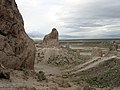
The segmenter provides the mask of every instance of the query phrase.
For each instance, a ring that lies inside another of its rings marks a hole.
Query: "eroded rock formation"
[[[33,69],[34,67],[35,51],[35,47],[33,41],[29,38],[25,32],[24,27],[24,23],[21,15],[17,7],[17,3],[16,5],[15,0],[0,0],[0,63],[4,65],[6,68],[15,69]]]
[[[48,48],[59,47],[59,43],[58,38],[59,35],[57,30],[54,28],[53,28],[51,33],[47,35],[46,34],[43,40],[43,46],[44,48]]]
[[[114,41],[113,41],[110,46],[109,49],[109,51],[117,51],[118,48],[118,44]]]
[[[94,47],[92,50],[92,57],[102,57],[102,50],[98,47]]]
[[[77,61],[80,60],[82,61],[87,59],[90,58],[85,56],[85,59],[84,56],[82,57],[81,58],[80,51],[77,50],[77,51],[69,49],[59,48],[40,48],[42,49],[38,49],[36,53],[36,61],[37,65],[39,63],[44,63],[51,64],[57,66],[62,66],[71,65]]]

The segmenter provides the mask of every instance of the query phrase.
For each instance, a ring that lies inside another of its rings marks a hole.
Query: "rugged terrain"
[[[116,55],[115,53],[117,52],[111,52],[114,54],[112,54],[113,56],[108,57],[108,56],[92,58],[92,54],[91,56],[92,51],[92,47],[86,47],[80,46],[79,48],[81,48],[79,51],[77,49],[73,49],[73,48],[77,48],[75,46],[71,48],[71,45],[69,46],[70,48],[69,49],[67,48],[42,48],[41,45],[36,44],[36,50],[37,50],[36,54],[36,58],[35,65],[34,64],[35,71],[23,70],[24,71],[11,70],[11,76],[10,80],[2,79],[1,78],[0,85],[1,87],[5,87],[4,88],[0,90],[10,90],[10,88],[14,88],[11,90],[110,90],[114,88],[114,90],[119,90],[119,66],[120,60],[119,55],[120,55],[118,50]],[[38,74],[40,70],[41,71],[45,74],[45,80],[44,78],[44,74],[42,77],[41,73],[39,78]],[[86,48],[90,50],[89,52],[90,54],[89,55],[87,54],[86,56]],[[69,60],[69,57],[75,58],[73,60]],[[107,48],[106,48],[101,51],[108,50]],[[50,58],[45,59],[44,60],[45,56]],[[82,49],[82,53],[81,55],[81,50]],[[59,57],[60,55],[60,58],[56,58]],[[47,61],[52,60],[49,62]],[[66,57],[66,59],[63,58]],[[67,63],[65,63],[66,61],[67,61]],[[72,62],[70,63],[68,63],[68,62]],[[84,51],[84,55],[83,53]]]
[[[25,32],[24,27],[24,23],[21,15],[14,0],[1,0],[0,3],[0,41],[1,39],[0,46],[0,90],[113,90],[120,90],[120,55],[120,46],[119,48],[120,43],[114,41],[111,43],[104,44],[100,42],[96,42],[92,43],[89,42],[79,43],[73,45],[73,41],[67,40],[70,42],[65,41],[61,43],[59,41],[59,34],[57,30],[58,29],[53,28],[51,33],[47,34],[44,38],[41,44],[40,45],[40,41],[36,42],[35,41],[36,45],[34,43]]]
[[[68,47],[60,48],[61,49],[55,48],[41,48],[41,46],[40,45],[36,45],[38,49],[37,48],[36,58],[37,56],[36,61],[37,59],[36,65],[39,64],[44,64],[46,65],[41,68],[45,72],[50,74],[50,72],[54,75],[58,75],[63,77],[61,78],[67,80],[70,82],[74,83],[73,86],[76,85],[80,90],[84,90],[83,88],[90,86],[90,87],[94,87],[94,89],[84,89],[87,90],[110,90],[105,88],[110,88],[115,90],[119,90],[119,78],[120,80],[119,73],[120,54],[119,48],[118,51],[109,51],[109,48],[104,48],[94,49],[95,48],[90,46],[85,47],[84,45],[82,46],[77,47],[72,45],[69,46],[69,49]],[[98,51],[100,49],[100,55],[96,54],[99,56],[94,55],[94,58],[93,55],[94,53],[92,52],[93,50]],[[44,56],[48,56],[49,55],[48,59],[44,59]],[[62,54],[58,51],[60,50],[64,51],[62,53],[64,54]],[[67,64],[61,64],[62,61],[64,61],[63,63],[67,62]],[[69,60],[71,59],[66,56],[73,58],[73,60]],[[58,56],[62,57],[60,59],[55,57],[60,57]],[[51,62],[50,63],[47,61],[51,60]],[[88,52],[85,52],[89,50],[89,55]],[[70,63],[68,62],[72,61],[72,63]],[[75,90],[73,89],[72,89],[70,90]],[[65,55],[66,57],[64,57]],[[70,56],[69,55],[70,53]],[[40,57],[41,56],[43,57]]]

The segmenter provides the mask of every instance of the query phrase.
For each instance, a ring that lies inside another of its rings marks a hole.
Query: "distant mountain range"
[[[35,32],[37,31],[33,32],[28,32],[27,34],[32,38],[43,38],[44,36],[45,35],[39,32]]]
[[[110,38],[120,38],[120,34],[118,33],[119,34],[114,34],[110,35],[112,34],[108,34],[94,35],[95,36],[91,35],[86,36],[80,35],[81,36],[68,35],[60,35],[60,37],[58,38],[63,39],[79,39],[79,38],[84,39],[95,39],[99,38],[97,39]],[[32,32],[26,33],[32,38],[38,38],[42,39],[44,36],[45,35],[39,32],[34,31],[36,32]],[[94,37],[95,38],[93,38],[93,37]]]
[[[32,38],[40,38],[40,39],[44,37],[45,35],[38,32],[31,32],[27,34]],[[80,38],[80,36],[76,36],[68,35],[60,35],[60,38],[64,39],[65,38],[69,39],[70,37],[70,39],[73,38]]]

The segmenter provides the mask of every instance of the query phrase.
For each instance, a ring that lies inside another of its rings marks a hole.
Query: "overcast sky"
[[[29,32],[29,35],[33,34],[40,37],[40,38],[44,36],[41,36],[50,32],[53,27],[57,28],[60,34],[61,38],[120,38],[120,0],[16,0],[17,3],[20,11],[23,17],[25,25],[25,29],[28,34]]]

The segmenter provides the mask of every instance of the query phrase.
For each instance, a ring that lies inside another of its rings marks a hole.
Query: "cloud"
[[[21,13],[22,13],[25,23],[25,28],[27,33],[33,32],[39,32],[43,35],[50,32],[50,30],[54,27],[56,27],[58,30],[61,36],[61,38],[114,38],[119,37],[120,39],[120,0],[16,0],[18,4]]]
[[[68,10],[63,13],[69,12],[68,15],[67,17],[67,15],[63,15],[60,19],[65,23],[63,26],[64,28],[68,28],[73,29],[67,32],[70,33],[79,33],[79,36],[80,35],[83,35],[83,31],[85,34],[86,32],[86,37],[88,36],[90,38],[89,36],[95,35],[96,33],[96,36],[100,35],[98,36],[104,35],[104,37],[107,37],[106,33],[114,38],[115,37],[117,36],[113,35],[110,34],[112,34],[111,31],[114,32],[118,33],[119,37],[120,37],[120,8],[119,10],[120,6],[120,1],[118,0],[114,1],[116,0],[91,0],[95,2],[86,3],[85,5],[81,6],[79,4],[74,7],[71,7],[72,10],[68,11]],[[80,31],[82,33],[82,34],[80,34]]]
[[[57,0],[59,1],[54,0],[48,1],[50,0],[16,0],[17,3],[20,11],[23,17],[25,25],[26,32],[28,33],[33,31],[37,31],[40,30],[42,34],[43,33],[44,34],[49,32],[50,31],[52,27],[56,26],[57,20],[57,18],[56,13],[60,10],[62,2],[64,1],[62,0]]]

